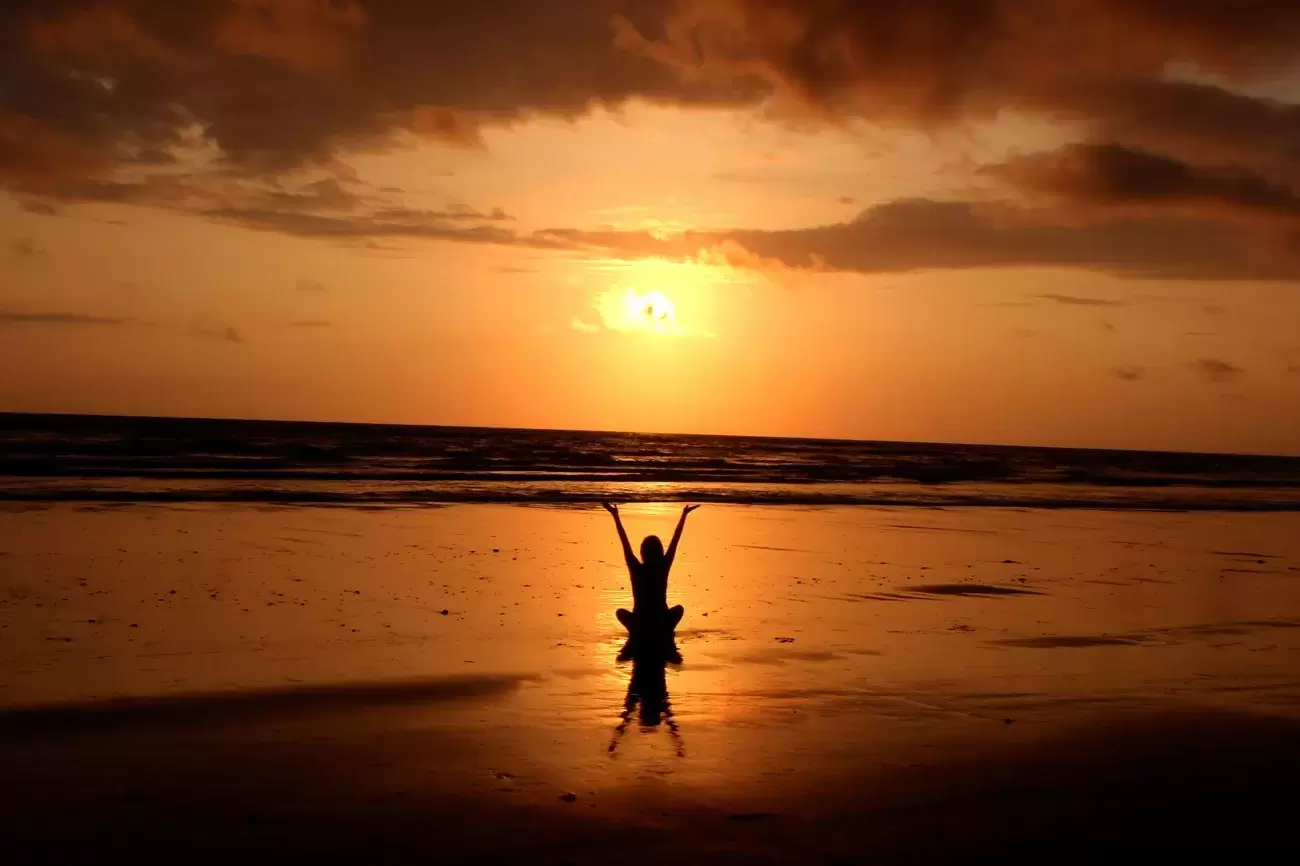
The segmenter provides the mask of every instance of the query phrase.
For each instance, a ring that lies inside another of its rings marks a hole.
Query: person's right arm
[[[671,540],[666,556],[666,568],[670,570],[675,558],[676,553],[685,525],[687,516],[693,511],[699,508],[698,504],[685,506],[682,513]]]
[[[622,547],[629,573],[634,573],[639,562],[635,556],[625,530],[622,524],[620,515],[616,505],[606,502],[602,505],[613,516]]]

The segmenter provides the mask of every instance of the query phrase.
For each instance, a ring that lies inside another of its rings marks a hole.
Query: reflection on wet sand
[[[981,862],[1102,861],[1118,850],[1230,854],[1233,861],[1289,845],[1300,737],[1300,526],[1295,515],[1126,514],[981,511],[919,513],[713,507],[672,576],[672,600],[691,612],[663,654],[633,652],[613,611],[628,601],[628,573],[603,512],[471,506],[393,511],[198,509],[80,512],[64,506],[9,516],[0,599],[0,810],[7,818],[5,850],[15,862],[81,862],[125,850],[135,862],[171,862],[201,839],[203,858],[384,862],[699,862],[722,852],[730,862]],[[625,520],[650,523],[651,510],[628,507]]]
[[[621,663],[631,662],[631,671],[623,710],[608,747],[608,752],[613,756],[635,714],[642,732],[652,732],[663,723],[673,740],[675,755],[685,757],[684,743],[674,717],[666,682],[666,668],[670,665],[677,669],[683,662],[675,641],[659,647],[639,647],[630,639],[620,652],[617,660]]]

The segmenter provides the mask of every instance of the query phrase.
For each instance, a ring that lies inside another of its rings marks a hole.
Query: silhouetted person
[[[684,508],[666,554],[659,538],[653,535],[647,536],[641,543],[641,560],[634,555],[616,505],[604,502],[604,507],[613,515],[630,575],[634,602],[632,611],[620,608],[617,612],[618,619],[628,630],[631,637],[652,637],[669,635],[682,618],[685,609],[680,605],[669,608],[666,601],[667,581],[688,514],[700,506],[691,505]]]

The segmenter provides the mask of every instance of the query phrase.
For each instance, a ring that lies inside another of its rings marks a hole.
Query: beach
[[[1285,513],[708,505],[690,519],[668,595],[688,610],[676,636],[680,662],[618,660],[626,636],[613,614],[631,598],[609,515],[592,506],[329,507],[49,502],[5,505],[0,559],[0,722],[6,834],[27,860],[67,861],[113,851],[144,858],[218,859],[245,850],[320,858],[552,861],[822,862],[1040,856],[1052,844],[1056,860],[1117,850],[1252,851],[1286,838],[1283,807],[1300,760],[1300,514]],[[679,509],[673,502],[625,505],[628,533],[669,535]]]

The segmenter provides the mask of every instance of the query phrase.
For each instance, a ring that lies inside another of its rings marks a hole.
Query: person
[[[641,543],[641,560],[635,556],[622,523],[617,506],[608,502],[603,505],[614,518],[631,581],[634,602],[632,612],[620,607],[615,614],[632,636],[652,634],[670,634],[683,617],[685,609],[680,605],[668,608],[666,596],[668,576],[674,560],[687,517],[699,505],[689,505],[684,508],[666,553],[660,539],[654,535],[647,536]]]

